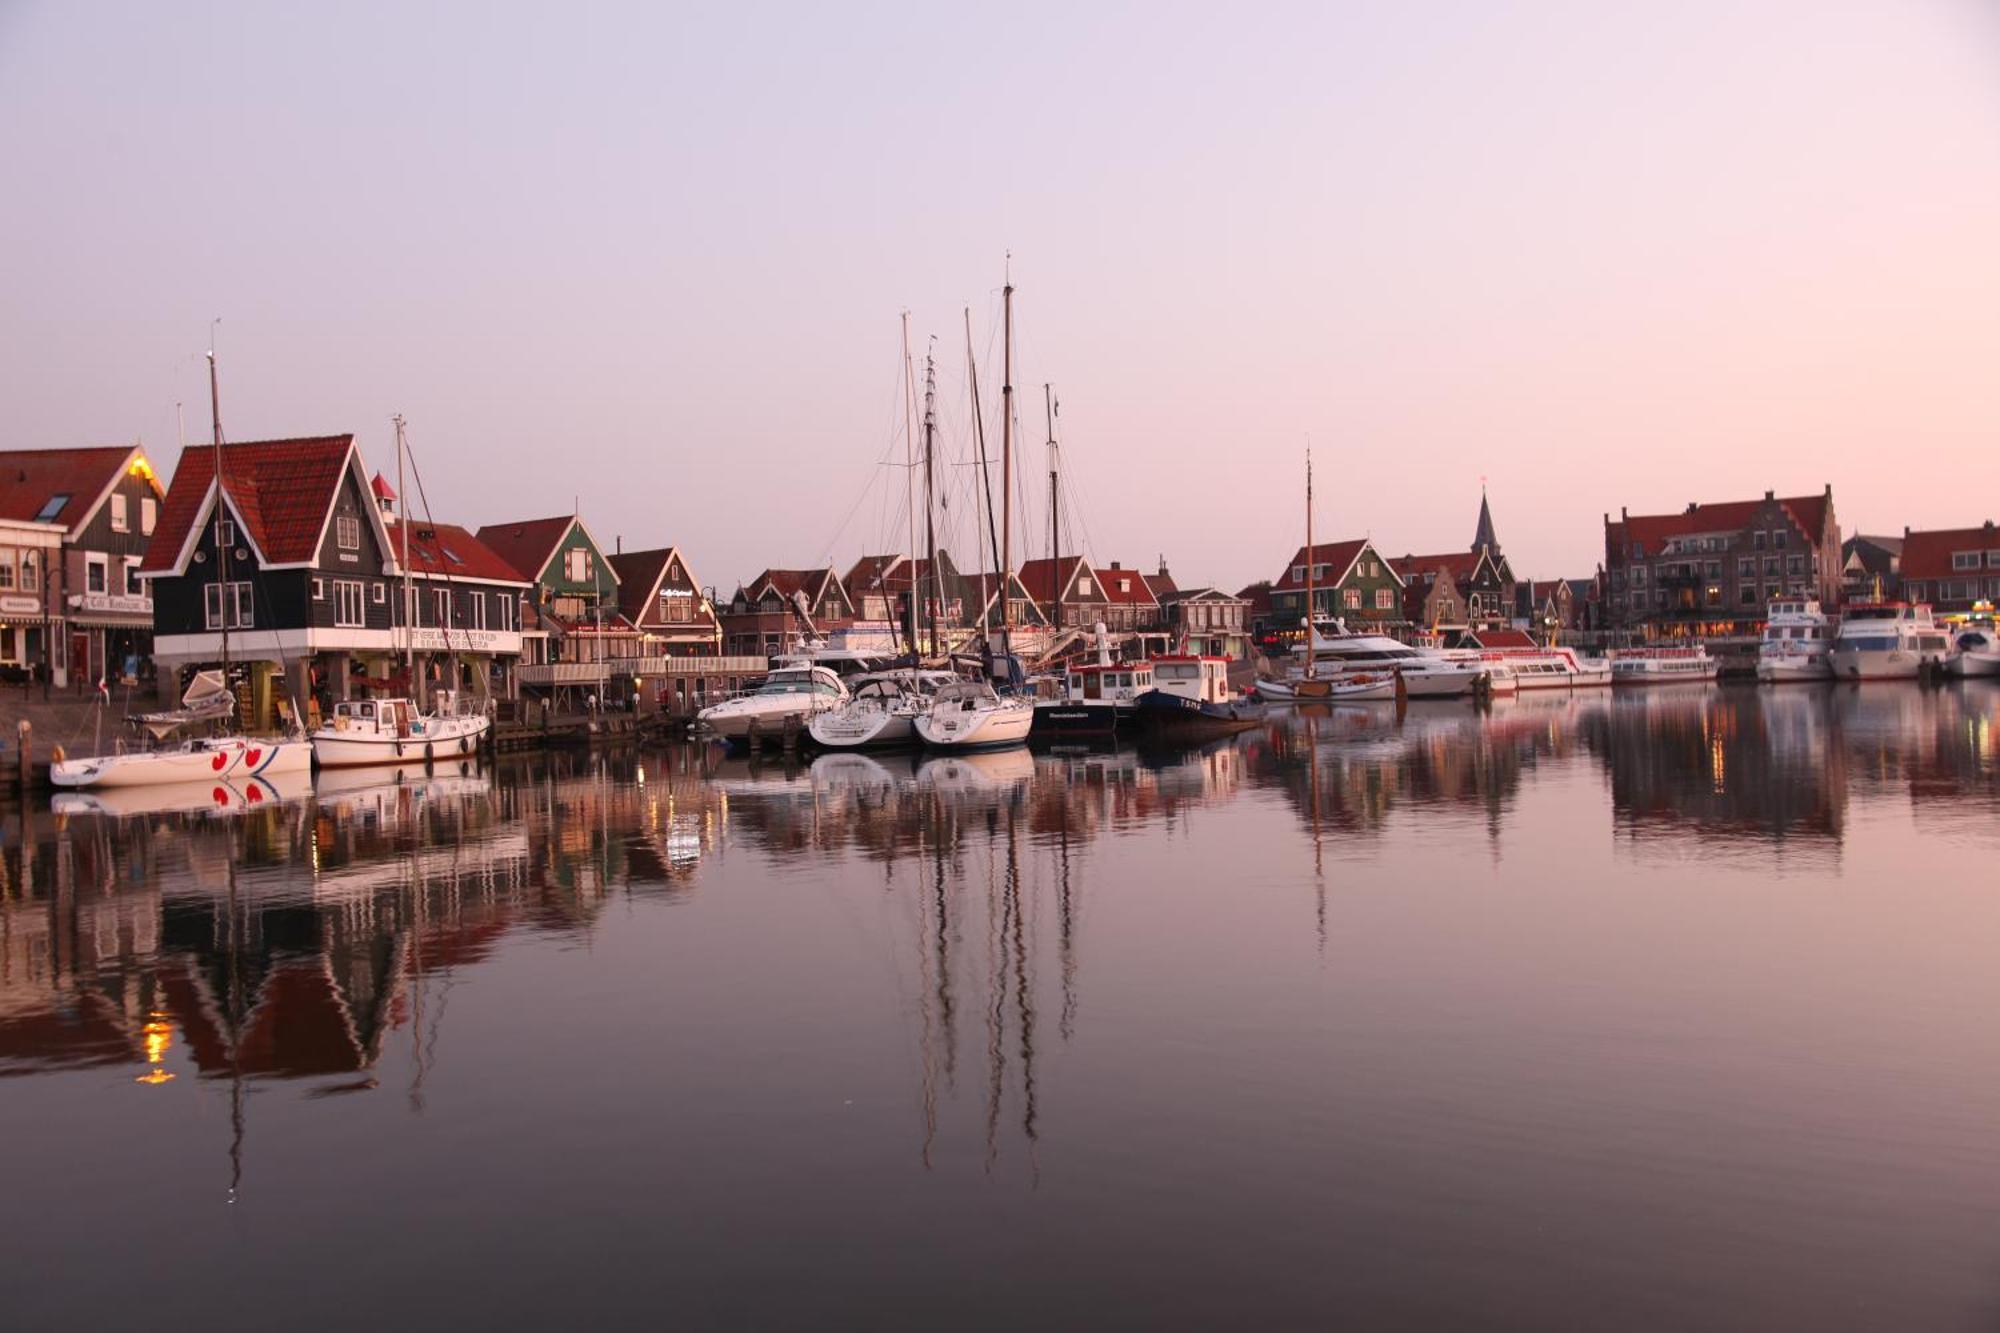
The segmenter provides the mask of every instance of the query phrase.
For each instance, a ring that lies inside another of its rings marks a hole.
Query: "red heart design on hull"
[[[228,802],[227,789],[221,786],[217,786],[212,789],[211,798],[214,804],[218,806],[226,806]]]
[[[261,749],[253,749],[246,750],[245,759],[247,763],[254,766],[260,758],[262,753]]]
[[[211,762],[212,770],[220,773],[224,768],[228,759],[224,753],[218,752],[213,757]]]

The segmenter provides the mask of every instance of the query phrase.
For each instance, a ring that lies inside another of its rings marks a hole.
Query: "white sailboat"
[[[830,750],[890,749],[917,745],[915,721],[930,709],[936,691],[958,679],[950,672],[907,669],[865,674],[854,679],[852,696],[839,707],[813,715],[806,725],[814,744]]]
[[[961,680],[939,689],[928,711],[914,721],[916,732],[926,746],[935,750],[960,751],[998,748],[1025,744],[1033,724],[1034,708],[1031,699],[999,695],[990,683],[982,680]]]

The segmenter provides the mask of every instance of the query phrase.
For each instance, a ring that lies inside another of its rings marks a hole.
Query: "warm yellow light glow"
[[[147,461],[142,458],[134,461],[128,469],[128,475],[149,481],[153,480],[155,474]]]
[[[135,1081],[142,1084],[155,1085],[175,1080],[176,1075],[163,1067],[166,1055],[172,1044],[173,1028],[163,1015],[156,1012],[142,1028],[142,1036],[148,1068],[146,1072],[136,1077]]]

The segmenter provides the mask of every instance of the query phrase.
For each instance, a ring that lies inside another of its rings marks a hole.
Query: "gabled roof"
[[[1910,531],[1905,535],[1899,571],[1905,580],[1932,580],[1953,577],[1952,558],[1954,552],[2000,550],[2000,530],[1990,521],[1979,527],[1946,530]],[[1969,571],[1955,571],[1961,576]]]
[[[1177,588],[1160,599],[1163,606],[1189,601],[1250,602],[1250,598],[1241,594],[1231,594],[1212,586]]]
[[[636,624],[642,624],[648,616],[658,614],[657,597],[668,570],[677,559],[697,601],[703,601],[695,575],[676,546],[670,546],[647,551],[619,552],[607,557],[619,580],[619,598],[620,614]],[[708,619],[709,611],[704,607],[701,615]]]
[[[845,586],[831,567],[812,569],[766,569],[743,588],[744,595],[752,602],[759,601],[767,590],[775,591],[784,601],[794,602],[798,593],[803,592],[811,609],[818,611],[830,591],[838,588],[845,597]]]
[[[409,533],[409,563],[413,577],[464,579],[527,587],[532,582],[468,530],[457,525],[410,520]],[[390,547],[392,558],[399,568],[403,552],[403,535],[400,527],[390,529]]]
[[[225,444],[223,448],[223,488],[229,508],[240,525],[241,532],[266,566],[306,565],[316,557],[342,483],[354,458],[353,436],[347,435]],[[179,573],[195,543],[195,528],[212,515],[215,475],[213,446],[200,445],[184,448],[142,567],[142,573]],[[379,513],[367,506],[379,537],[384,536]]]
[[[573,525],[580,525],[580,519],[575,514],[507,523],[489,524],[478,530],[477,537],[529,582],[539,582],[547,565]]]
[[[1115,563],[1107,567],[1093,567],[1106,601],[1121,605],[1158,606],[1158,600],[1151,586],[1150,577],[1121,563]],[[1126,585],[1122,590],[1118,585],[1122,580]]]
[[[1485,490],[1482,486],[1482,495],[1474,539],[1469,549],[1476,551],[1483,548],[1497,552],[1499,546]]]
[[[1163,569],[1158,574],[1142,575],[1147,588],[1157,602],[1163,602],[1178,592],[1178,587],[1170,573]]]
[[[47,521],[62,524],[73,537],[82,531],[106,496],[135,461],[144,465],[145,475],[157,495],[163,493],[142,447],[137,445],[0,451],[0,520],[36,521],[57,494],[70,497]]]
[[[1431,555],[1407,555],[1389,560],[1390,564],[1404,580],[1420,579],[1443,571],[1455,582],[1466,582],[1476,577],[1479,566],[1487,557],[1483,551],[1450,552]]]
[[[1760,508],[1774,499],[1815,546],[1824,539],[1831,506],[1830,487],[1819,495],[1778,499],[1768,494],[1764,499],[1706,504],[1692,503],[1680,513],[1664,515],[1622,515],[1619,521],[1606,520],[1606,538],[1612,545],[1628,549],[1637,544],[1645,557],[1660,554],[1670,538],[1707,533],[1731,533],[1743,530],[1754,521]]]
[[[1042,606],[1054,603],[1059,587],[1064,601],[1075,601],[1074,585],[1079,573],[1088,573],[1088,565],[1082,556],[1071,555],[1025,561],[1017,572],[1017,578],[1031,599]],[[1090,600],[1102,600],[1101,589]]]
[[[1313,544],[1313,565],[1326,567],[1335,572],[1327,579],[1314,578],[1315,587],[1330,587],[1342,582],[1364,551],[1373,551],[1372,541],[1362,538]],[[1296,550],[1281,577],[1271,585],[1273,592],[1303,591],[1307,582],[1302,575],[1295,578],[1295,571],[1301,570],[1307,563],[1307,549],[1302,546]],[[1405,581],[1393,561],[1383,560],[1384,567],[1399,584]]]

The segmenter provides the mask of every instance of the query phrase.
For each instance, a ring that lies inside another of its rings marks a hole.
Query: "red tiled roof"
[[[352,435],[236,443],[223,445],[223,480],[230,501],[242,521],[245,535],[267,564],[300,564],[313,560],[352,448]],[[148,572],[172,572],[194,524],[200,520],[214,477],[214,448],[206,444],[184,448],[141,570]]]
[[[1158,599],[1151,587],[1148,577],[1137,570],[1118,564],[1106,567],[1095,567],[1097,581],[1103,585],[1104,599],[1109,603],[1140,605],[1158,605]],[[1121,590],[1119,584],[1122,579],[1126,586]]]
[[[1328,543],[1315,543],[1312,548],[1314,566],[1327,566],[1330,572],[1326,580],[1315,578],[1315,587],[1325,586],[1340,579],[1365,547],[1371,545],[1367,539],[1351,539]],[[1300,546],[1288,563],[1281,577],[1272,583],[1272,591],[1304,591],[1306,582],[1303,576],[1294,578],[1294,571],[1302,568],[1307,562],[1306,547]]]
[[[816,603],[824,593],[827,583],[834,574],[830,568],[813,569],[767,569],[747,586],[753,601],[761,595],[761,591],[768,584],[789,602],[800,590],[806,593],[809,602]]]
[[[1441,570],[1448,572],[1454,582],[1471,579],[1476,571],[1482,554],[1478,551],[1462,551],[1420,556],[1407,555],[1390,560],[1389,564],[1405,579],[1422,579]]]
[[[370,484],[371,491],[378,501],[392,501],[397,498],[396,493],[379,470],[374,476]]]
[[[2000,550],[2000,528],[1989,522],[1980,527],[1946,530],[1910,531],[1903,540],[1900,573],[1905,580],[1933,580],[1982,572],[1985,560],[1981,561],[1982,571],[1954,571],[1952,567],[1952,556],[1955,551],[1975,551]]]
[[[461,578],[525,584],[532,582],[465,528],[455,525],[410,520],[409,561],[413,575],[422,576]],[[400,528],[390,528],[391,548],[398,561],[402,558],[403,544]]]
[[[1016,573],[1016,577],[1031,599],[1044,606],[1052,604],[1056,598],[1058,585],[1067,596],[1080,566],[1085,564],[1081,556],[1073,556],[1027,560]]]
[[[1170,573],[1163,571],[1157,574],[1143,576],[1147,587],[1157,601],[1179,592],[1178,586]]]
[[[32,522],[55,494],[71,497],[51,521],[63,523],[74,536],[98,499],[122,472],[138,446],[119,446],[5,451],[0,454],[0,518]]]
[[[575,514],[523,521],[485,525],[475,535],[527,581],[538,581],[542,571],[576,519]]]
[[[1692,505],[1680,513],[1664,515],[1628,515],[1606,526],[1607,541],[1618,546],[1640,545],[1645,556],[1660,554],[1669,538],[1701,533],[1737,532],[1751,525],[1765,499]],[[1823,493],[1804,497],[1778,498],[1777,502],[1815,545],[1824,539],[1831,497]]]

